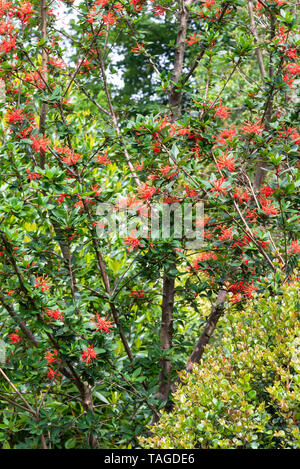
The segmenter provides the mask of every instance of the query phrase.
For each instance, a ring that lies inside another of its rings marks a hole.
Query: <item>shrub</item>
[[[284,285],[280,294],[259,296],[242,311],[232,310],[224,316],[220,325],[222,336],[218,342],[207,346],[201,365],[195,365],[192,372],[187,375],[180,373],[182,383],[173,395],[174,407],[171,413],[162,412],[160,422],[151,428],[151,437],[139,439],[143,447],[151,448],[298,448],[300,441],[299,428],[296,424],[300,414],[299,403],[299,340],[297,319],[299,308],[299,297],[297,281]]]

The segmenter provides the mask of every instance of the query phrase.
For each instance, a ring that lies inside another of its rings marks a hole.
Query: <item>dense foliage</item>
[[[183,382],[174,395],[174,409],[170,414],[164,412],[159,423],[151,428],[152,437],[147,440],[142,439],[143,445],[149,448],[298,448],[300,442],[299,427],[300,405],[299,372],[300,358],[299,325],[298,316],[300,297],[296,282],[292,282],[274,297],[268,294],[263,297],[260,295],[243,310],[234,310],[222,318],[221,328],[223,335],[208,345],[201,364],[194,367],[192,373],[181,376]]]
[[[53,2],[46,0],[0,0],[0,97],[1,101],[0,200],[0,443],[3,448],[128,448],[141,446],[138,438],[147,434],[147,425],[159,421],[161,409],[171,410],[178,371],[202,373],[202,357],[210,337],[230,337],[226,321],[245,310],[255,294],[275,297],[293,277],[300,251],[299,237],[299,135],[297,107],[298,59],[299,40],[295,1],[209,0],[202,1],[184,0],[69,0]],[[147,210],[154,206],[159,213],[177,204],[181,208],[203,202],[204,216],[192,211],[190,220],[204,235],[203,245],[190,247],[187,231],[178,236],[174,217],[166,236],[132,230],[125,235],[105,230],[113,213],[119,223],[126,212],[133,223],[138,213],[147,222]],[[262,435],[254,440],[255,424],[248,444],[296,446],[296,431],[283,437],[266,431],[270,402],[281,389],[274,380],[274,393],[265,402],[257,392],[258,406],[247,398],[241,412],[256,411]],[[229,446],[236,441],[225,435],[212,437],[215,428],[209,418],[202,446],[216,446],[220,439]],[[246,328],[251,348],[260,329],[256,312]],[[237,396],[249,392],[243,381],[228,396],[238,408]],[[106,219],[98,210],[102,203],[110,204]],[[248,376],[247,361],[240,350],[243,375]],[[294,334],[292,310],[285,333]],[[281,413],[282,433],[291,428]],[[275,336],[281,333],[281,321],[273,323]],[[211,348],[205,360],[216,358]],[[294,401],[291,397],[289,411],[293,412]],[[256,364],[262,374],[263,363]]]

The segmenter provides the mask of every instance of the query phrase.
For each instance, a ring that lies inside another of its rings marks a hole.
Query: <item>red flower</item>
[[[158,190],[154,187],[148,186],[145,182],[144,185],[138,187],[138,192],[140,197],[145,200],[150,200],[154,194],[158,192]]]
[[[113,326],[113,323],[109,320],[106,318],[108,317],[107,315],[105,319],[101,319],[100,315],[97,312],[96,317],[96,330],[98,331],[100,330],[106,333],[110,332],[110,330]]]
[[[269,186],[265,186],[261,188],[260,191],[265,197],[269,197],[270,196],[274,193],[274,189],[273,189]]]
[[[25,118],[25,117],[22,113],[17,110],[9,112],[5,115],[5,119],[7,123],[11,124],[22,123]]]
[[[241,187],[236,187],[238,188],[235,188],[233,193],[233,197],[236,198],[239,202],[240,203],[249,201],[251,198],[249,194]]]
[[[262,134],[264,127],[261,123],[260,125],[260,121],[257,121],[257,122],[253,124],[249,122],[245,122],[244,124],[246,124],[242,128],[244,134],[255,134],[259,135]]]
[[[97,158],[98,163],[106,165],[111,163],[111,160],[107,158],[107,151],[105,151],[104,155],[96,155],[96,160]]]
[[[287,73],[291,74],[292,75],[296,75],[300,73],[300,65],[299,65],[295,63],[291,63],[286,65],[286,69]]]
[[[63,162],[68,165],[73,165],[77,164],[77,163],[81,157],[81,155],[79,154],[74,154],[74,152],[68,147],[58,147],[54,149],[59,153],[59,155],[62,159]]]
[[[228,145],[228,142],[231,141],[236,134],[237,132],[235,127],[233,126],[229,128],[224,130],[218,135],[216,139],[216,143],[218,143],[221,145]]]
[[[10,340],[12,344],[16,344],[22,341],[22,336],[21,338],[18,334],[14,333],[12,333],[8,335],[8,339]],[[18,331],[17,329],[16,332]]]
[[[164,16],[166,10],[162,7],[160,6],[156,6],[155,9],[156,13],[153,14],[156,16]]]
[[[189,41],[188,39],[187,43],[189,46],[193,45],[193,44],[198,42],[200,37],[200,34],[193,33],[193,35],[189,35]]]
[[[188,186],[185,186],[186,197],[196,198],[198,196],[198,192],[194,189]]]
[[[117,20],[114,16],[112,12],[110,10],[107,15],[102,15],[102,18],[105,24],[114,25],[114,24]]]
[[[97,359],[97,355],[92,345],[91,345],[85,350],[84,351],[81,356],[82,361],[85,361],[85,364],[88,365],[88,364],[93,362],[93,360]]]
[[[53,380],[60,380],[62,376],[61,374],[56,372],[56,371],[51,368],[48,369],[47,378],[52,381]]]
[[[178,172],[178,170],[176,166],[164,165],[166,166],[162,166],[159,170],[160,174],[165,178],[169,179],[173,179],[175,177]]]
[[[43,291],[48,291],[51,285],[48,283],[47,282],[47,276],[46,278],[43,274],[41,277],[37,275],[36,274],[35,280],[36,282],[35,287],[41,287],[42,292]]]
[[[246,285],[245,283],[244,290],[243,288],[244,293],[248,298],[252,298],[252,295],[253,291],[259,290],[257,289],[259,288],[252,283],[252,284],[247,283]]]
[[[42,176],[42,175],[38,173],[33,171],[34,172],[30,172],[28,168],[26,169],[27,175],[27,179],[32,180],[30,179],[36,180],[40,179]]]
[[[55,321],[59,320],[62,321],[63,321],[64,317],[63,313],[58,310],[59,309],[54,310],[46,309],[46,313],[48,317]]]
[[[58,205],[61,205],[64,201],[64,200],[67,196],[67,194],[65,193],[61,193],[63,194],[60,194],[56,196],[57,198]]]
[[[137,44],[136,42],[137,46],[132,48],[131,51],[136,54],[138,53],[142,53],[144,48],[144,43],[139,44],[137,41]]]
[[[45,87],[45,83],[41,80],[41,74],[37,71],[30,73],[26,73],[24,79],[25,77],[25,81],[34,83],[38,88],[42,89]]]
[[[131,233],[131,236],[126,237],[124,240],[124,244],[129,245],[129,251],[131,251],[138,248],[138,247],[143,245],[141,243],[139,240],[136,236],[135,233]]]
[[[233,294],[233,296],[231,298],[231,302],[234,304],[239,302],[242,301],[242,294],[240,293],[236,293],[238,294]]]
[[[19,17],[22,22],[27,23],[29,19],[33,14],[33,5],[29,2],[23,2],[25,3],[20,3],[19,11],[17,12],[17,16]]]
[[[0,54],[5,54],[9,53],[12,49],[15,49],[16,45],[16,37],[12,37],[8,40],[6,40],[4,39],[0,45]],[[1,8],[1,4],[0,6]]]
[[[223,195],[225,195],[227,194],[227,190],[231,187],[229,186],[224,187],[223,184],[226,182],[227,178],[226,179],[223,175],[220,179],[216,179],[210,183],[213,187],[209,190],[211,190],[217,198],[220,193]]]
[[[100,189],[99,188],[99,184],[97,184],[93,186],[92,185],[91,190],[94,192],[95,196],[99,196],[101,194],[102,190]]]
[[[197,256],[197,258],[192,262],[190,270],[196,269],[195,270],[201,269],[201,267],[199,264],[199,263],[204,262],[211,260],[217,260],[217,255],[212,251],[206,251],[208,252],[204,252]]]
[[[241,301],[242,297],[243,293],[247,298],[251,298],[252,296],[253,291],[259,290],[258,289],[258,287],[253,284],[247,283],[243,283],[243,281],[233,283],[228,286],[228,290],[235,294],[234,295],[232,299],[233,302]]]
[[[163,203],[170,204],[179,203],[180,201],[180,199],[176,198],[173,196],[165,196],[163,199]]]
[[[0,34],[3,35],[7,34],[11,34],[14,28],[14,26],[11,22],[6,20],[7,21],[0,20]]]
[[[0,0],[0,14],[3,15],[4,15],[4,13],[13,7],[11,3],[5,0]]]
[[[32,137],[31,142],[32,140],[32,149],[36,152],[45,151],[45,152],[49,149],[50,145],[50,141],[49,138],[43,137]]]
[[[261,207],[261,209],[265,214],[270,215],[277,215],[280,211],[278,208],[273,205],[272,205],[271,201],[270,201],[266,199],[260,199]]]
[[[235,160],[233,156],[228,156],[228,152],[224,153],[217,159],[217,166],[219,170],[226,168],[231,172],[235,171]]]
[[[290,247],[289,245],[288,253],[291,254],[300,254],[300,245],[297,237],[297,240],[291,243]]]
[[[233,238],[233,236],[232,232],[233,228],[227,228],[221,227],[222,235],[219,239],[221,241],[229,240]]]
[[[229,107],[223,106],[220,104],[218,108],[216,110],[214,117],[218,117],[222,119],[224,119],[228,118],[230,111],[228,112]]]
[[[161,149],[161,145],[158,141],[157,143],[155,143],[151,149],[151,151],[155,153],[159,153]]]
[[[258,215],[257,214],[256,209],[254,209],[252,210],[247,212],[246,217],[247,218],[253,223],[256,221]]]
[[[286,56],[287,56],[292,59],[296,60],[298,57],[297,49],[290,46],[287,50],[286,48],[283,55]]]
[[[45,355],[44,357],[47,361],[49,365],[50,364],[57,362],[58,351],[57,350],[53,350],[55,351],[53,352],[48,351]]]
[[[295,79],[294,77],[293,79],[293,75],[296,75],[300,73],[300,65],[293,63],[289,63],[291,64],[287,64],[286,69],[286,73],[283,78],[283,81],[287,83],[290,88],[293,88],[293,83]]]
[[[130,297],[137,298],[144,298],[145,296],[144,290],[142,289],[143,290],[131,291],[130,296]]]
[[[101,8],[102,8],[108,4],[108,0],[95,0],[97,1],[95,2],[98,6],[99,4]]]
[[[67,164],[68,165],[73,165],[77,164],[82,155],[79,154],[72,154],[74,155],[69,155],[62,158],[63,163]]]
[[[95,18],[99,13],[96,12],[95,7],[96,6],[91,6],[93,7],[89,10],[87,18],[87,20],[85,20],[91,24],[94,22]]]
[[[114,4],[113,7],[117,12],[121,12],[123,9],[123,5],[119,2],[118,2]]]

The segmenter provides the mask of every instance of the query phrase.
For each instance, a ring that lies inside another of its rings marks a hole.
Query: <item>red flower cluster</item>
[[[220,102],[220,104],[216,109],[216,113],[215,111],[214,117],[217,117],[221,119],[225,119],[229,117],[230,111],[228,111],[229,107],[223,106],[222,106]]]
[[[203,267],[198,264],[200,263],[212,260],[217,260],[218,258],[216,254],[212,251],[206,251],[197,256],[197,258],[192,261],[190,270],[198,270],[202,268]]]
[[[54,310],[46,309],[46,313],[48,317],[54,321],[63,321],[64,317],[63,313],[58,310],[59,309]]]
[[[95,360],[97,359],[97,355],[92,345],[91,345],[85,350],[84,350],[81,356],[82,361],[85,361],[86,366],[87,365],[93,362],[93,360]]]
[[[35,280],[36,282],[35,287],[41,287],[41,291],[45,291],[49,290],[49,289],[51,285],[47,280],[47,276],[46,278],[45,275],[40,276],[36,275]]]
[[[291,243],[291,244],[288,248],[288,254],[300,254],[300,246],[298,238],[297,239],[297,240]]]
[[[232,303],[236,303],[241,301],[244,297],[247,299],[253,298],[252,297],[253,292],[258,290],[258,287],[253,284],[246,282],[241,281],[239,282],[232,283],[228,286],[228,290],[233,293],[231,300]]]
[[[20,5],[19,10],[15,13],[24,24],[28,23],[29,19],[33,14],[33,6],[30,2],[26,1],[27,2],[21,2]]]
[[[15,111],[6,112],[8,113],[5,116],[5,121],[8,123],[13,125],[18,123],[22,123],[25,119],[25,115],[21,112],[17,110],[13,110]]]
[[[220,179],[216,179],[210,183],[213,187],[210,189],[213,194],[217,197],[220,195],[218,194],[226,195],[228,190],[231,187],[229,186],[224,186],[225,181],[226,183],[227,177],[226,179],[223,175]]]
[[[81,157],[81,155],[80,154],[76,154],[68,147],[58,147],[55,149],[59,155],[62,159],[63,163],[67,164],[68,165],[73,165],[77,164],[77,163]]]
[[[26,169],[27,175],[27,179],[32,180],[37,180],[41,178],[42,176],[42,175],[38,173],[33,171],[34,172],[30,172],[28,168]]]
[[[236,130],[235,126],[231,126],[230,128],[226,129],[223,130],[220,134],[216,136],[216,143],[221,144],[219,145],[227,146],[229,141],[230,142],[231,142],[236,134],[237,134],[237,130]]]
[[[137,298],[144,298],[145,296],[144,290],[143,289],[141,290],[131,291],[130,296],[130,297]]]
[[[108,159],[107,155],[107,151],[105,151],[104,155],[96,155],[97,162],[101,164],[107,165],[111,163],[111,161],[112,160]]]
[[[194,189],[189,186],[185,186],[186,197],[196,198],[198,195],[198,194],[197,190]]]
[[[200,34],[193,33],[193,35],[189,35],[189,40],[187,42],[188,45],[190,46],[198,42],[200,37]]]
[[[107,333],[111,331],[109,330],[113,327],[113,323],[109,320],[107,319],[108,317],[107,315],[105,319],[101,319],[100,315],[97,312],[96,314],[96,330],[99,331],[99,330],[104,332]]]
[[[44,357],[47,361],[49,365],[57,362],[58,355],[58,351],[56,350],[55,350],[52,352],[48,351],[45,355]]]
[[[137,238],[135,233],[131,233],[131,236],[126,237],[124,240],[124,244],[128,245],[129,247],[129,251],[131,251],[138,248],[140,246],[142,246],[142,244],[138,238]]]
[[[45,152],[49,149],[50,145],[50,141],[49,138],[45,137],[32,137],[31,141],[32,143],[32,149],[36,152],[45,151]]]
[[[134,54],[143,53],[144,49],[144,43],[138,43],[137,41],[136,46],[137,47],[133,47],[131,50]]]
[[[8,335],[8,339],[10,340],[12,344],[16,344],[22,341],[22,337],[15,333],[12,333]],[[18,332],[18,329],[16,329],[16,332]]]
[[[241,187],[236,187],[235,189],[234,187],[234,192],[232,193],[233,197],[237,199],[239,202],[240,203],[246,202],[250,200],[251,198],[247,191],[246,191]]]
[[[51,368],[48,369],[47,378],[52,381],[53,380],[59,381],[61,379],[62,375],[56,371]]]
[[[261,210],[267,215],[276,215],[280,212],[279,208],[275,207],[272,203],[273,202],[267,198],[269,197],[265,195],[265,192],[269,193],[271,192],[267,190],[269,189],[264,188],[266,189],[261,190],[261,194],[259,196],[259,201],[261,205]]]
[[[226,151],[226,154],[222,153],[222,155],[218,157],[217,162],[217,166],[219,170],[226,168],[231,172],[234,172],[235,170],[235,160],[233,156],[229,156],[228,153],[228,151]]]
[[[247,122],[243,123],[245,124],[242,128],[244,134],[255,134],[259,135],[262,134],[264,127],[260,122],[261,121],[257,121],[256,123]]]
[[[148,186],[145,182],[144,185],[138,187],[138,193],[140,198],[144,200],[150,200],[154,194],[155,194],[159,191],[154,187]]]

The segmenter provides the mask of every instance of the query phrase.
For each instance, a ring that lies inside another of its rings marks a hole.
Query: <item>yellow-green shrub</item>
[[[160,422],[151,428],[152,437],[140,439],[142,446],[149,448],[299,448],[300,437],[297,422],[300,414],[299,403],[299,348],[300,344],[297,319],[299,310],[299,283],[294,282],[282,287],[282,294],[258,297],[242,311],[231,310],[222,318],[220,326],[220,339],[207,346],[201,365],[196,365],[188,376],[180,375],[183,383],[174,394],[174,407],[172,413],[163,412]]]

